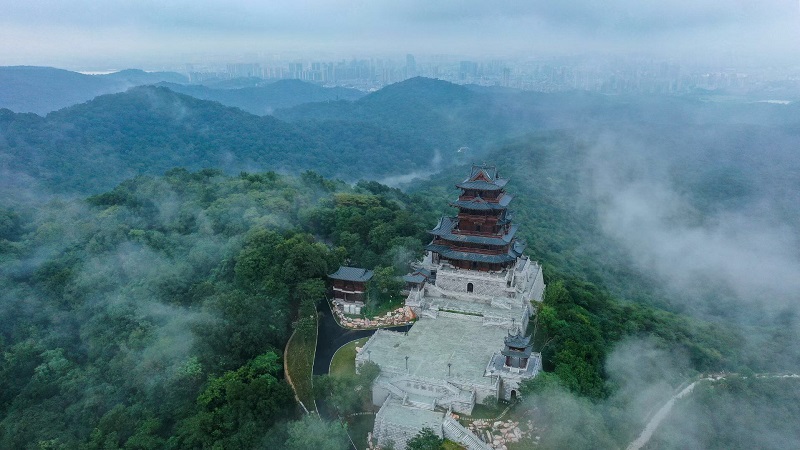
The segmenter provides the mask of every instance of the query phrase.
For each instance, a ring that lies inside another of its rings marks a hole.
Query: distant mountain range
[[[88,75],[49,67],[14,66],[10,67],[0,67],[0,108],[7,108],[16,112],[31,112],[42,115],[55,110],[90,100],[99,95],[123,91],[134,86],[164,82],[187,83],[188,79],[181,74],[170,72],[147,72],[131,69],[104,75]]]
[[[224,105],[237,107],[252,114],[261,115],[271,114],[277,109],[291,107],[306,103],[345,100],[357,100],[366,94],[360,90],[339,87],[327,88],[314,84],[297,80],[280,80],[258,86],[244,87],[231,89],[213,88],[201,85],[189,85],[164,82],[159,84],[175,92],[182,93],[200,99],[216,101]]]
[[[348,181],[405,177],[432,173],[450,165],[504,157],[494,151],[510,143],[524,142],[534,151],[539,144],[526,136],[544,132],[566,133],[586,147],[596,146],[635,145],[638,156],[668,155],[683,182],[697,184],[688,190],[718,192],[711,182],[740,183],[730,187],[746,193],[752,176],[764,177],[759,189],[772,185],[788,199],[795,186],[770,177],[765,162],[779,160],[789,176],[797,166],[793,151],[800,146],[800,115],[796,104],[710,102],[688,97],[642,96],[610,96],[581,92],[550,94],[456,85],[439,80],[414,77],[367,95],[347,89],[329,89],[298,81],[283,81],[255,87],[221,90],[176,84],[137,87],[53,112],[44,117],[0,109],[0,171],[7,178],[19,176],[65,192],[94,193],[110,188],[125,179],[141,174],[160,174],[174,167],[222,169],[229,172],[276,170],[296,173],[309,169]],[[147,81],[148,73],[128,70],[108,77],[130,83]],[[244,110],[251,108],[278,108],[272,116],[254,115]],[[193,96],[212,96],[216,101],[199,100]],[[572,165],[565,173],[587,169]],[[715,202],[710,195],[702,201]],[[711,159],[718,167],[708,167]]]
[[[116,94],[102,95],[88,102],[50,113],[46,117],[0,109],[0,171],[8,178],[33,179],[46,187],[65,192],[101,192],[123,180],[141,174],[160,174],[174,167],[221,169],[230,172],[271,170],[297,172],[309,169],[355,182],[362,178],[383,176],[400,168],[415,170],[428,164],[432,154],[431,146],[415,134],[364,123],[336,121],[303,121],[288,123],[269,116],[257,116],[238,109],[176,93],[165,87],[141,86]]]
[[[270,85],[243,89],[274,93],[270,97],[286,105],[314,98],[328,99],[332,95],[359,97],[357,101],[333,100],[302,104],[280,110],[276,117],[254,115],[239,109],[174,92],[179,89],[199,95],[215,95],[229,103],[250,101],[237,90],[216,91],[199,86],[140,86],[122,93],[102,95],[90,101],[52,112],[45,117],[0,110],[0,160],[6,173],[36,180],[47,187],[69,192],[99,192],[137,174],[159,174],[174,167],[200,168],[211,167],[231,172],[273,170],[296,172],[311,169],[324,175],[355,181],[365,178],[379,179],[400,173],[430,173],[464,156],[456,152],[460,147],[474,144],[481,148],[493,139],[506,137],[503,124],[493,119],[493,112],[484,107],[489,97],[443,81],[418,78],[402,82],[366,96],[348,89],[328,89],[297,81],[276,82]]]
[[[183,93],[201,99],[217,101],[227,106],[232,106],[257,115],[271,114],[275,109],[292,107],[303,103],[342,100],[356,100],[366,94],[358,90],[338,87],[328,88],[298,80],[280,80],[275,82],[259,79],[241,79],[210,81],[209,86],[189,84],[189,79],[183,75],[172,72],[149,72],[133,69],[102,75],[89,75],[48,67],[14,66],[0,68],[0,108],[6,108],[16,112],[31,112],[41,115],[90,100],[99,95],[122,92],[132,87],[146,85],[164,85],[176,92]]]

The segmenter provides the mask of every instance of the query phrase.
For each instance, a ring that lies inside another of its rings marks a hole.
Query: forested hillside
[[[623,447],[666,391],[703,371],[796,371],[800,358],[796,306],[800,283],[797,249],[800,129],[793,105],[729,104],[674,98],[519,93],[457,86],[435,80],[413,79],[352,101],[331,101],[288,108],[266,118],[153,86],[106,96],[44,116],[0,111],[0,301],[0,448],[176,448],[295,448],[317,435],[344,438],[339,425],[298,419],[294,400],[281,372],[281,355],[299,311],[309,311],[322,292],[324,276],[344,261],[378,270],[384,279],[403,273],[407,262],[419,256],[440,213],[446,213],[470,162],[496,163],[515,198],[511,205],[530,256],[543,262],[548,290],[534,327],[547,372],[527,392],[537,400],[531,414],[549,427],[546,442],[551,447],[591,448],[599,442]],[[401,190],[364,180],[440,171],[429,180],[415,179]],[[751,389],[753,396],[773,395],[771,390]]]
[[[392,273],[395,262],[419,255],[424,234],[422,224],[431,208],[422,197],[413,198],[375,183],[352,187],[309,172],[297,178],[268,173],[229,177],[211,169],[193,173],[176,169],[159,178],[138,177],[90,199],[3,207],[0,234],[0,324],[0,447],[7,448],[256,448],[281,448],[293,433],[306,433],[304,424],[286,424],[297,417],[293,394],[282,377],[282,352],[301,304],[314,304],[324,296],[324,277],[346,259],[372,267],[384,265]],[[322,439],[330,429],[318,426]]]
[[[496,91],[459,86],[437,80],[413,78],[352,101],[338,100],[310,103],[276,111],[274,117],[260,117],[157,87],[140,87],[61,110],[44,117],[0,111],[0,151],[4,171],[11,177],[30,177],[47,188],[84,193],[100,192],[136,174],[159,174],[176,166],[194,169],[213,167],[233,174],[241,170],[271,169],[295,173],[311,169],[327,176],[352,179],[354,166],[360,168],[356,178],[387,179],[416,174],[429,174],[458,162],[465,163],[483,160],[487,152],[536,132],[558,130],[592,146],[598,141],[642,149],[644,155],[672,155],[674,174],[695,173],[696,177],[686,179],[685,193],[712,192],[718,180],[729,184],[752,170],[765,183],[730,185],[735,190],[786,188],[770,172],[776,167],[791,175],[798,165],[791,151],[800,142],[800,129],[794,105],[704,102],[687,98],[605,96],[582,93],[549,94]],[[283,103],[290,93],[295,101],[312,101],[321,87],[288,81],[245,89],[269,90],[272,99]],[[242,96],[243,90],[224,90],[225,102],[257,108],[269,101],[255,93]],[[211,95],[206,88],[170,85],[202,97]],[[783,209],[791,214],[792,190],[781,194],[790,197]],[[710,177],[703,177],[711,168],[709,160],[721,165]],[[325,98],[330,99],[335,91],[325,91]]]
[[[42,117],[0,110],[0,152],[3,156],[3,169],[11,176],[29,176],[48,189],[87,193],[100,192],[127,178],[142,174],[159,174],[175,166],[193,169],[212,167],[231,173],[259,167],[297,173],[305,169],[314,169],[328,176],[338,176],[353,182],[359,178],[383,176],[401,167],[411,170],[428,165],[434,151],[427,139],[412,133],[379,126],[339,121],[287,123],[270,116],[260,117],[218,104],[175,93],[163,87],[138,87],[124,93],[107,95]],[[354,179],[353,167],[361,168]]]
[[[203,85],[193,85],[169,83],[160,83],[172,91],[192,96],[199,99],[216,101],[227,106],[237,107],[252,114],[261,115],[271,114],[277,109],[291,107],[306,103],[344,100],[354,101],[366,94],[355,89],[336,87],[329,88],[298,80],[280,80],[259,85],[235,88],[214,88]]]
[[[3,207],[2,236],[2,336],[0,444],[5,447],[38,449],[39,445],[138,448],[269,447],[294,439],[291,430],[306,430],[285,421],[296,416],[292,394],[282,377],[280,356],[301,305],[322,298],[324,275],[344,261],[401,274],[407,261],[418,257],[427,238],[425,231],[436,219],[439,199],[420,193],[411,196],[371,181],[350,187],[309,172],[296,179],[271,173],[230,176],[209,169],[195,173],[177,168],[158,178],[142,177],[129,180],[110,191],[81,200]],[[599,287],[570,276],[558,259],[548,263],[548,295],[540,314],[538,338],[558,337],[546,350],[547,366],[569,390],[599,400],[616,390],[604,370],[604,360],[616,342],[632,337],[657,336],[666,348],[690,353],[693,371],[733,367],[739,356],[734,332],[639,305],[619,303]],[[532,218],[558,209],[530,209]],[[556,237],[572,232],[555,224]],[[535,221],[529,234],[541,228]]]

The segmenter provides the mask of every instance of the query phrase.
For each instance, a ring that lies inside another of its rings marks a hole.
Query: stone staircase
[[[475,400],[475,392],[467,393],[454,387],[448,383],[450,391],[449,395],[437,399],[437,406],[440,406],[444,408],[454,409],[453,403],[457,402],[461,404],[471,404],[474,408]],[[458,412],[471,415],[472,407],[469,406],[468,410]]]
[[[469,450],[492,450],[492,447],[482,441],[475,435],[459,423],[448,414],[443,421],[443,433],[445,437],[449,439],[464,445]]]
[[[431,410],[432,412],[435,408],[435,400],[431,403],[423,401],[413,399],[408,396],[403,398],[403,403],[420,409]]]
[[[381,385],[387,388],[391,394],[392,394],[399,398],[404,398],[406,395],[406,393],[396,386],[390,382],[388,383],[382,383]]]

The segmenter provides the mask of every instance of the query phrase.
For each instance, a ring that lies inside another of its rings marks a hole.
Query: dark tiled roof
[[[405,282],[418,284],[423,282],[427,280],[427,277],[424,276],[420,274],[408,274],[402,277],[402,278]]]
[[[423,268],[421,268],[416,270],[411,274],[420,274],[428,278],[431,276],[431,271],[427,269]]]
[[[472,167],[470,177],[468,180],[474,180],[482,175],[491,180],[495,180],[498,176],[498,172],[496,166],[490,165],[479,165],[473,164]]]
[[[457,218],[447,217],[442,217],[437,225],[430,233],[449,241],[457,242],[466,242],[480,244],[500,246],[509,244],[514,237],[519,225],[512,225],[506,234],[502,236],[494,237],[454,234],[453,229],[457,226],[458,222]]]
[[[523,351],[519,351],[507,349],[502,350],[501,353],[502,355],[507,356],[524,358],[528,358],[531,356],[532,350],[529,346]]]
[[[329,278],[346,281],[367,282],[373,277],[373,271],[361,268],[342,266],[341,265],[336,272],[328,275]]]
[[[430,251],[436,252],[445,258],[457,260],[481,262],[486,263],[504,263],[514,261],[519,255],[512,248],[507,254],[491,255],[476,253],[466,252],[454,250],[444,245],[430,244],[424,247]]]
[[[421,283],[425,281],[431,277],[431,273],[428,269],[420,268],[402,277],[404,281],[414,283]]]
[[[470,189],[486,191],[496,191],[500,190],[507,184],[508,180],[506,179],[498,179],[493,182],[490,182],[482,180],[474,180],[474,181],[467,179],[460,183],[455,186],[462,189]]]
[[[456,200],[455,202],[451,202],[450,205],[461,208],[484,211],[485,210],[501,210],[506,208],[513,198],[513,196],[509,194],[504,194],[497,203],[487,201],[479,197],[469,200]]]
[[[515,335],[510,334],[505,337],[504,342],[506,346],[518,348],[525,348],[531,346],[530,341],[531,337],[523,335],[518,329]]]

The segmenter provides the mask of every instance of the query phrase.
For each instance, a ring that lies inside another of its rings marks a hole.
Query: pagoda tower
[[[522,370],[526,370],[532,354],[532,343],[530,342],[531,336],[525,336],[518,329],[515,334],[508,334],[504,339],[505,348],[501,353],[504,358],[504,366],[507,368]]]
[[[512,214],[507,208],[513,197],[503,189],[509,180],[500,177],[495,166],[481,165],[473,165],[470,176],[455,186],[461,190],[458,200],[449,204],[459,210],[458,215],[454,217],[442,217],[436,227],[429,233],[433,235],[433,241],[425,247],[431,252],[433,264],[444,262],[461,269],[484,271],[500,271],[514,265],[518,257],[522,255],[526,244],[515,237],[518,226],[512,223]]]

